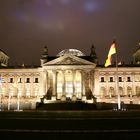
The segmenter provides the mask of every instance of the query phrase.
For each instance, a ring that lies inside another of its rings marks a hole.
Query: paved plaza
[[[0,133],[1,139],[10,138],[11,136],[14,138],[20,137],[39,138],[43,137],[56,138],[66,138],[67,136],[72,137],[78,137],[85,138],[89,137],[108,138],[128,138],[126,139],[133,138],[140,138],[140,110],[122,111],[105,110],[103,111],[99,110],[81,111],[64,111],[59,110],[55,111],[45,111],[39,110],[41,111],[1,111],[0,114],[0,123],[1,121],[0,129]]]

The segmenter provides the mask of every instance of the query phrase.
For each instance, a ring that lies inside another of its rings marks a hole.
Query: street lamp
[[[18,89],[17,81],[15,81],[13,87],[14,85],[15,91],[17,94],[17,109],[15,110],[19,111],[20,103],[20,95]]]
[[[19,91],[16,92],[18,92],[17,99],[17,111],[21,110],[19,109],[20,105],[20,98]]]

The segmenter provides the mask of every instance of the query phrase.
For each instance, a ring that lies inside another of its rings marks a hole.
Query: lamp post
[[[8,110],[10,110],[11,102],[11,93],[9,92],[8,105]]]
[[[20,105],[20,96],[18,90],[17,93],[18,91],[17,100],[17,111],[19,111]]]

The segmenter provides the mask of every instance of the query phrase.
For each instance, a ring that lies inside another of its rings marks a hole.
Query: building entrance
[[[73,85],[72,81],[68,81],[67,83],[66,81],[66,98],[72,99],[70,98],[72,98],[73,90]]]
[[[74,95],[77,99],[81,99],[82,93],[82,76],[80,71],[78,71],[66,70],[65,72],[61,72],[61,71],[57,73],[57,99],[61,99],[61,98],[63,94],[66,98],[71,100]]]

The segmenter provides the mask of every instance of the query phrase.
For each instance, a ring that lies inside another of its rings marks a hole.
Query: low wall
[[[3,98],[2,100],[1,98],[0,109],[3,110],[25,110],[36,109],[36,102],[40,101],[39,100],[38,98],[22,98],[18,100],[16,99],[18,98],[11,98],[10,100],[7,98]]]

